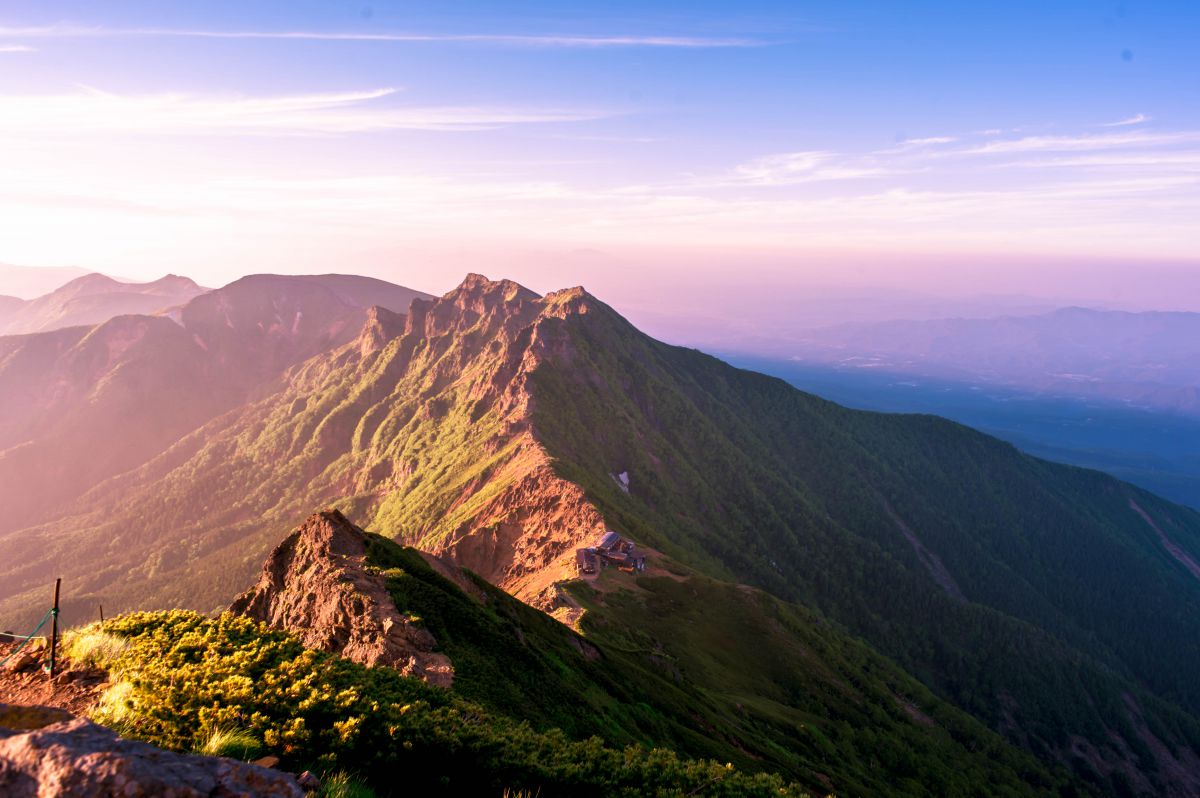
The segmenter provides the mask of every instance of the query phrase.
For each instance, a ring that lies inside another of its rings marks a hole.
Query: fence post
[[[55,675],[56,659],[56,652],[58,636],[58,625],[59,605],[61,578],[57,578],[55,583],[53,607],[52,612],[52,630],[49,660],[49,675],[52,679]]]

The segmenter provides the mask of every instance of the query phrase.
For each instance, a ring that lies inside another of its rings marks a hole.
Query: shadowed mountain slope
[[[1200,580],[1190,566],[1200,560],[1200,515],[1098,473],[1046,463],[972,430],[931,417],[853,412],[699,353],[654,342],[580,288],[539,297],[514,283],[473,276],[438,301],[415,300],[407,320],[375,310],[355,340],[293,368],[278,392],[215,419],[149,463],[91,492],[62,519],[0,537],[23,567],[4,573],[8,611],[22,606],[68,550],[82,565],[69,574],[77,590],[123,606],[180,605],[212,609],[247,585],[262,556],[310,507],[334,504],[383,534],[450,558],[522,599],[567,618],[597,602],[575,585],[574,550],[612,527],[647,549],[654,565],[642,590],[670,595],[667,571],[743,583],[815,610],[893,659],[938,693],[1049,761],[1064,763],[1102,792],[1187,796],[1200,789],[1200,694],[1192,674],[1200,645]],[[616,604],[628,614],[617,629],[663,637],[687,628],[654,628],[667,599]]]

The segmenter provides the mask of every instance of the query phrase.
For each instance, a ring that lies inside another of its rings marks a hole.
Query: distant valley
[[[1070,307],[1043,314],[989,318],[953,318],[918,321],[896,321],[839,325],[794,334],[777,343],[772,358],[918,376],[953,382],[983,384],[1050,397],[1069,398],[1200,417],[1200,314],[1179,312],[1122,312]]]
[[[1102,470],[1178,502],[1200,509],[1200,419],[1192,415],[1132,407],[1111,402],[1038,394],[1021,389],[866,368],[729,354],[724,357],[735,365],[778,376],[798,387],[850,407],[880,412],[932,414],[955,420],[1017,445],[1020,449],[1046,459]]]

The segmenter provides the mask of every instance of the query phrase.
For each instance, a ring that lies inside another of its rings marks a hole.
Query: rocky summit
[[[261,621],[275,628],[294,631],[307,646],[337,653],[353,661],[372,666],[389,666],[438,686],[451,687],[454,671],[448,656],[436,652],[437,642],[431,633],[398,610],[378,569],[369,569],[366,560],[366,535],[339,512],[332,509],[312,516],[271,553],[255,586],[235,600],[229,610]]]

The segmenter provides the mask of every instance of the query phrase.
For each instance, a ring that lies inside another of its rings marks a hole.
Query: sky
[[[0,262],[36,266],[75,265],[137,280],[180,272],[212,286],[252,272],[352,272],[372,274],[433,292],[449,290],[467,270],[517,278],[542,291],[582,282],[625,302],[659,307],[675,298],[697,315],[732,305],[730,292],[776,301],[839,287],[946,296],[1023,295],[1108,305],[1200,309],[1200,2],[624,2],[386,3],[299,0],[184,3],[0,0]]]

